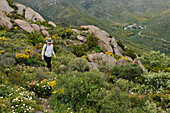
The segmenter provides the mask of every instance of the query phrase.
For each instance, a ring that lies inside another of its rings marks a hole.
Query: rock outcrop
[[[11,24],[10,20],[2,10],[0,8],[0,26],[2,26],[6,28],[7,29],[11,29],[12,27],[12,22]]]
[[[42,30],[42,32],[44,35],[49,36],[49,32],[45,30]]]
[[[94,35],[98,38],[98,44],[102,49],[103,47],[103,51],[106,52],[109,50],[109,51],[113,52],[113,50],[110,44],[109,43],[110,39],[109,38],[109,34],[102,30],[101,30],[97,27],[90,25],[86,25],[88,26],[80,26],[83,28],[88,29],[89,32]]]
[[[15,22],[14,23],[18,24],[22,29],[30,33],[33,32],[34,32],[34,30],[28,22],[23,20],[17,19],[13,21]]]
[[[40,27],[36,24],[31,24],[31,25],[35,31],[40,32]]]
[[[56,24],[51,21],[49,21],[48,24],[53,25],[51,26],[56,27]]]
[[[86,37],[80,35],[79,34],[76,38],[81,41],[86,42]]]
[[[145,72],[143,73],[147,73],[147,71],[143,65],[142,64],[140,60],[136,59],[135,59],[133,63],[136,63],[140,68],[141,66],[142,72],[142,73]]]
[[[17,14],[23,15],[24,13],[24,9],[25,11],[27,7],[21,4],[15,3],[16,7],[18,8],[17,12],[19,13]]]
[[[98,69],[99,66],[98,63],[89,62],[89,70],[96,69]]]
[[[96,63],[101,62],[102,65],[106,65],[108,62],[110,64],[110,68],[114,66],[116,66],[117,62],[117,60],[111,56],[107,55],[103,53],[94,53],[96,54],[91,54],[87,55],[87,58],[89,62]]]
[[[114,48],[113,48],[116,55],[118,55],[122,57],[123,55],[123,51],[124,53],[123,49],[119,46],[118,45],[114,37],[113,37],[110,42],[111,44],[111,46],[112,44]]]
[[[0,9],[5,12],[9,13],[13,11],[14,11],[14,9],[10,7],[7,1],[8,0],[0,0]]]
[[[28,7],[27,6],[25,13],[25,18],[28,20],[32,20],[33,22],[40,21],[42,22],[45,21],[43,17],[38,13],[36,12],[32,9]]]

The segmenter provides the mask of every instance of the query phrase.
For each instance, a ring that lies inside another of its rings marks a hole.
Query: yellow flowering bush
[[[14,28],[16,31],[18,29],[16,25]]]
[[[4,53],[4,50],[0,50],[0,53]]]
[[[67,46],[67,42],[64,42],[64,45]]]
[[[16,53],[16,58],[19,59],[28,59],[29,57],[29,55],[27,55],[24,53],[18,53],[17,55]]]
[[[72,33],[71,29],[70,29],[66,30],[66,31],[68,35],[72,34]]]
[[[24,63],[24,61],[26,61],[29,57],[29,55],[27,55],[24,53],[19,53],[15,55],[16,58],[18,63],[22,63],[20,62]]]
[[[49,86],[54,87],[56,85],[56,81],[51,81],[49,84]]]
[[[43,43],[39,43],[39,48],[42,48],[43,50]]]
[[[82,58],[86,59],[87,58],[86,55],[83,55]]]
[[[27,48],[25,51],[25,52],[30,53],[31,51],[31,50]]]
[[[6,38],[3,36],[4,37],[0,37],[0,44],[3,44],[5,40],[6,42],[7,38]]]
[[[121,56],[121,60],[123,58],[124,60],[129,61],[129,59],[125,57],[122,57]]]
[[[113,54],[109,49],[105,54],[109,55],[113,57],[115,56]]]

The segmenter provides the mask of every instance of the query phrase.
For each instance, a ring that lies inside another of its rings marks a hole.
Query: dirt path
[[[48,99],[40,98],[39,98],[41,101],[42,102],[38,105],[41,105],[44,109],[46,111],[49,113],[54,113],[54,110],[52,109],[50,109],[50,105],[48,105],[48,103],[52,96],[51,95]]]

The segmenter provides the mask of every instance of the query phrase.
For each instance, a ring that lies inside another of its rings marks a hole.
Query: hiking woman
[[[51,71],[50,72],[52,71],[51,66],[51,58],[53,53],[55,60],[56,58],[56,56],[53,50],[53,43],[52,45],[53,41],[50,39],[52,38],[49,38],[46,40],[47,44],[44,44],[42,52],[42,60],[46,59],[45,60],[47,64],[47,68]]]

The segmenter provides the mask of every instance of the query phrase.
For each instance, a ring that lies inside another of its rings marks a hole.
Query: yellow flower
[[[114,57],[113,53],[109,50],[104,54],[106,54],[110,56]]]
[[[4,50],[0,50],[0,53],[4,53]]]
[[[28,59],[29,57],[30,56],[23,53],[19,53],[15,55],[17,59]]]
[[[7,32],[5,29],[4,32]]]
[[[25,51],[29,53],[31,52],[31,50],[27,48]]]
[[[58,93],[56,92],[58,91],[55,91],[51,93],[55,94]]]
[[[56,81],[51,81],[49,84],[49,86],[54,87],[56,85]]]
[[[16,30],[17,30],[17,26],[13,28],[15,29]]]
[[[6,38],[3,36],[4,37],[0,37],[0,41],[6,41],[8,39]]]
[[[67,46],[67,44],[68,43],[64,42],[64,45]]]
[[[51,63],[52,65],[52,60]]]
[[[49,37],[46,37],[46,41],[48,38]]]
[[[125,57],[120,57],[127,61],[129,61],[129,59]]]
[[[82,58],[86,59],[87,58],[86,55],[83,55]]]
[[[11,15],[8,13],[6,13],[6,16]]]

